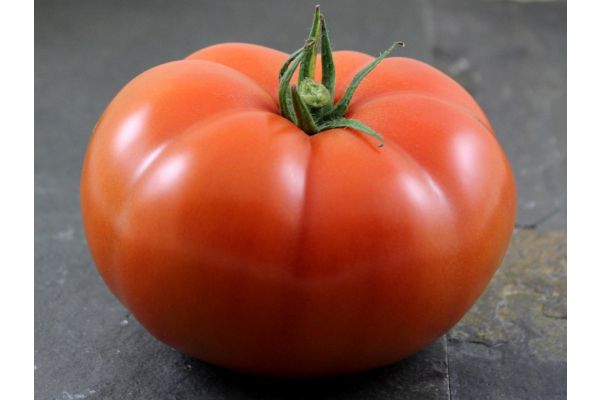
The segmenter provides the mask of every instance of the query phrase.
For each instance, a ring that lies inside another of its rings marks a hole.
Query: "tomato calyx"
[[[310,33],[303,47],[292,53],[283,65],[279,74],[279,87],[278,92],[280,113],[310,135],[329,129],[338,128],[351,128],[375,137],[379,140],[379,147],[383,146],[384,140],[381,135],[358,120],[344,118],[354,94],[362,80],[384,59],[391,53],[396,46],[405,47],[404,42],[395,42],[368,65],[356,74],[342,97],[334,105],[335,75],[335,67],[332,50],[324,17],[317,4]],[[321,56],[322,76],[321,83],[315,82],[314,77],[319,41],[321,49]],[[299,67],[298,86],[290,85],[293,75]]]

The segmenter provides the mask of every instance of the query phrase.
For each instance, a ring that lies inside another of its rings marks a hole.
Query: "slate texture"
[[[336,49],[354,49],[376,55],[394,40],[404,40],[409,45],[398,54],[418,58],[439,67],[467,87],[483,105],[513,166],[519,189],[518,226],[538,228],[517,230],[508,256],[487,292],[451,333],[412,357],[389,367],[351,376],[306,382],[280,381],[243,376],[192,360],[160,343],[147,334],[109,292],[95,270],[86,247],[79,209],[79,175],[85,147],[97,118],[114,94],[132,77],[155,65],[182,57],[201,47],[224,41],[255,42],[286,51],[296,49],[306,35],[314,3],[309,1],[161,1],[157,0],[103,1],[48,0],[36,2],[35,43],[35,385],[36,399],[532,399],[563,399],[566,392],[566,220],[566,2],[541,2],[462,0],[357,1],[323,2]]]
[[[562,230],[539,232],[532,230],[516,230],[513,236],[511,247],[502,265],[485,293],[471,310],[447,336],[450,386],[452,399],[540,399],[549,400],[566,398],[566,343],[567,321],[566,264],[566,232]]]

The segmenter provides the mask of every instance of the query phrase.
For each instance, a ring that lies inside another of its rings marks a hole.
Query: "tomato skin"
[[[515,218],[516,193],[510,166],[482,110],[465,90],[448,77],[426,64],[406,58],[387,58],[362,82],[346,115],[367,124],[385,137],[386,145],[378,149],[369,138],[350,129],[333,129],[309,136],[277,113],[277,73],[287,55],[261,46],[231,43],[206,48],[184,59],[156,67],[135,78],[112,101],[97,124],[85,158],[81,181],[81,206],[88,243],[99,272],[115,295],[153,335],[175,348],[206,361],[232,369],[263,375],[304,377],[347,373],[389,364],[410,355],[451,328],[480,296],[500,263],[509,242]],[[334,54],[337,72],[336,98],[340,98],[355,72],[372,59],[357,52],[338,52]]]

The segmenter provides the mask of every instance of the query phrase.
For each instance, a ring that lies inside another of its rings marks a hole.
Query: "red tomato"
[[[221,366],[250,373],[283,376],[313,376],[358,371],[391,363],[410,355],[451,328],[479,297],[500,263],[509,242],[515,217],[515,188],[510,166],[481,108],[461,86],[431,66],[408,58],[386,58],[361,84],[345,117],[361,121],[385,137],[385,146],[377,148],[372,138],[352,129],[329,129],[310,136],[277,112],[278,71],[288,55],[257,45],[231,43],[205,48],[180,61],[160,65],[136,77],[111,102],[97,124],[86,155],[81,181],[81,203],[88,244],[100,273],[114,294],[155,337],[188,354]],[[341,51],[333,54],[337,71],[336,101],[341,97],[355,73],[373,59],[359,52]]]

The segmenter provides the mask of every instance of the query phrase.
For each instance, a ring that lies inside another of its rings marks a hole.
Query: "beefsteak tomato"
[[[220,366],[256,374],[297,377],[347,373],[385,365],[408,356],[449,330],[478,298],[499,266],[512,232],[515,216],[515,187],[511,169],[488,120],[474,99],[455,81],[429,65],[409,58],[376,58],[354,51],[331,52],[324,21],[317,11],[308,42],[292,56],[253,44],[227,43],[205,48],[181,60],[159,65],[133,79],[113,99],[97,123],[85,157],[81,180],[81,207],[88,244],[100,274],[114,294],[154,336],[181,351]],[[315,52],[319,40],[322,56]],[[289,81],[301,83],[290,89]]]

